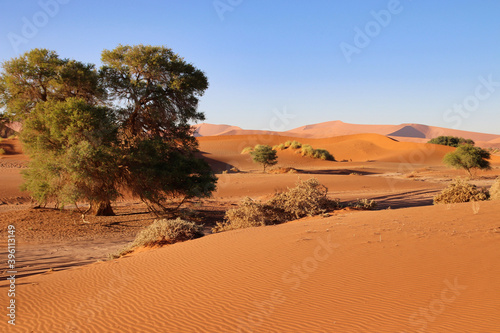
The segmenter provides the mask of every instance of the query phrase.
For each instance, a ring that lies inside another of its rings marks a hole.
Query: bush
[[[276,194],[272,199],[264,203],[247,198],[242,201],[238,207],[227,211],[225,217],[225,222],[217,224],[212,230],[214,232],[243,228],[277,224],[307,216],[317,215],[325,212],[328,209],[337,208],[341,205],[338,200],[332,201],[326,197],[327,192],[327,188],[319,183],[317,179],[312,178],[306,181],[299,181],[297,186],[285,192]]]
[[[167,244],[171,244],[201,237],[204,235],[202,231],[202,226],[178,218],[175,220],[155,220],[151,225],[140,231],[133,242],[132,242],[118,253],[111,256],[114,258],[122,256],[131,252],[138,247],[147,247],[162,246]]]
[[[256,201],[248,197],[245,197],[237,208],[228,210],[225,215],[226,222],[222,223],[218,222],[211,232],[218,232],[230,230],[261,226],[284,222],[278,211],[272,207],[259,201]]]
[[[315,178],[304,181],[299,181],[296,187],[287,190],[289,191],[276,194],[268,203],[270,205],[283,211],[292,218],[298,219],[302,217],[316,215],[324,212],[328,204],[328,200],[326,196],[328,189]]]
[[[301,143],[297,141],[293,141],[290,145],[290,148],[293,149],[298,149],[302,147],[302,144]]]
[[[470,184],[459,178],[458,178],[446,188],[439,194],[434,197],[434,204],[439,204],[460,203],[472,201],[478,201],[487,200],[489,196],[488,192],[478,189],[474,184]]]
[[[460,137],[448,136],[439,136],[428,141],[428,143],[433,144],[445,145],[453,147],[457,147],[460,145],[465,144],[474,145],[475,143],[473,140]]]
[[[5,154],[5,150],[2,148],[0,148],[0,156]]]
[[[306,144],[302,146],[301,153],[302,156],[306,156],[313,157],[314,153],[314,150],[312,146],[310,145]]]
[[[377,204],[374,200],[362,199],[357,199],[355,202],[350,204],[349,206],[356,209],[368,210],[372,210],[376,208]]]
[[[327,150],[321,149],[315,149],[313,155],[314,158],[316,158],[324,160],[329,160],[333,161],[334,159],[334,158]]]
[[[500,200],[500,177],[498,178],[497,178],[491,187],[489,192],[491,200]]]

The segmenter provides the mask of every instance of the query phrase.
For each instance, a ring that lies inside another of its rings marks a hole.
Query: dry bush
[[[349,204],[349,208],[350,207],[357,209],[368,210],[372,210],[376,208],[377,204],[374,200],[362,199],[358,199],[354,202]]]
[[[226,221],[222,223],[218,222],[211,232],[218,232],[230,230],[261,226],[284,222],[282,219],[283,217],[281,213],[272,207],[265,204],[259,201],[256,201],[248,197],[245,197],[237,208],[231,209],[226,212],[225,217]]]
[[[0,156],[5,154],[5,150],[2,148],[0,148]]]
[[[276,224],[303,217],[315,215],[323,213],[328,209],[334,209],[340,207],[340,202],[337,200],[329,200],[326,196],[328,189],[319,183],[317,179],[313,178],[305,181],[299,181],[296,187],[287,190],[286,192],[278,193],[270,200],[264,203],[247,198],[244,199],[237,208],[228,210],[225,216],[225,222],[219,223],[211,231],[217,232],[235,229]]]
[[[134,241],[129,244],[117,254],[111,255],[112,258],[120,257],[131,252],[138,247],[145,247],[162,246],[167,244],[171,244],[188,240],[201,237],[203,236],[202,226],[178,218],[174,220],[168,220],[164,219],[160,220],[156,220],[150,225],[138,233]]]
[[[498,178],[497,178],[491,187],[489,192],[491,200],[500,200],[500,177]]]
[[[270,169],[269,168],[268,173],[275,174],[295,173],[297,173],[297,169],[296,169],[292,167],[274,167]]]
[[[472,201],[480,201],[487,200],[489,196],[488,192],[479,189],[474,185],[468,183],[462,179],[458,178],[446,188],[439,194],[434,197],[434,204],[439,204],[460,203]]]
[[[328,200],[326,196],[328,189],[315,178],[304,181],[300,180],[295,188],[288,189],[288,191],[276,194],[268,203],[272,206],[280,209],[297,219],[306,216],[316,215],[324,212],[326,207],[328,206]]]

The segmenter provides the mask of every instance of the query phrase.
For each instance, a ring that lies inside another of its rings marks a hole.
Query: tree
[[[471,145],[475,145],[474,141],[470,139],[466,139],[461,137],[447,136],[439,136],[428,141],[428,143],[433,144],[445,145],[453,147],[457,147],[460,145],[466,144]]]
[[[23,126],[21,138],[26,145],[31,161],[30,167],[25,173],[26,187],[40,202],[54,201],[59,204],[84,200],[88,201],[95,215],[112,215],[111,201],[119,195],[118,189],[129,189],[154,211],[165,210],[168,198],[177,197],[181,203],[187,198],[209,196],[215,189],[216,178],[207,163],[198,157],[197,146],[190,123],[204,119],[203,113],[197,111],[198,99],[208,87],[207,76],[166,47],[140,46],[121,46],[111,51],[104,51],[102,57],[104,65],[98,72],[93,65],[59,57],[55,52],[42,49],[35,49],[4,63],[0,81],[0,104],[10,119],[21,121]]]
[[[122,162],[124,167],[124,183],[135,195],[145,202],[152,211],[166,211],[167,198],[180,198],[180,204],[187,198],[208,196],[215,188],[216,178],[207,163],[196,156],[198,143],[194,137],[191,123],[205,119],[203,113],[197,111],[198,99],[208,87],[208,81],[204,73],[185,61],[170,49],[165,47],[137,45],[138,46],[119,46],[113,50],[105,50],[102,54],[103,67],[101,71],[106,88],[115,105],[122,105],[117,112],[121,126],[121,148],[125,157]]]
[[[29,168],[22,172],[25,180],[23,189],[29,191],[39,203],[44,204],[50,201],[55,202],[59,207],[68,204],[74,204],[78,201],[84,200],[90,203],[89,211],[96,215],[114,215],[110,205],[110,201],[116,199],[119,194],[117,189],[119,170],[116,147],[117,137],[117,127],[108,108],[104,107],[92,106],[81,99],[71,98],[65,101],[50,101],[38,104],[25,120],[21,134],[21,138],[31,159]]]
[[[491,158],[491,156],[489,152],[481,148],[470,145],[460,145],[456,150],[445,155],[443,161],[448,166],[458,169],[465,169],[470,176],[472,176],[472,169],[479,169],[483,170],[487,169],[491,169],[490,162],[487,160]]]
[[[254,149],[250,154],[251,155],[254,162],[262,164],[265,172],[267,166],[271,166],[277,164],[277,151],[273,149],[272,148],[271,146],[267,145],[256,145]]]

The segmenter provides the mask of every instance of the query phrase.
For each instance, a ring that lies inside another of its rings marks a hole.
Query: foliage
[[[135,249],[141,247],[148,247],[161,246],[198,238],[204,236],[202,226],[178,218],[174,220],[167,220],[163,219],[154,221],[151,225],[147,227],[138,233],[134,241],[129,244],[123,249],[116,254],[115,254],[110,257],[115,258],[120,257],[131,252]]]
[[[105,107],[91,106],[81,99],[71,98],[66,101],[50,101],[38,104],[25,119],[21,136],[24,146],[31,158],[30,167],[23,172],[25,180],[24,189],[32,193],[33,197],[40,203],[44,204],[51,200],[61,205],[85,200],[94,205],[101,201],[112,200],[119,196],[116,186],[118,174],[118,164],[115,148],[117,128],[112,117],[112,113]]]
[[[491,168],[489,160],[491,156],[489,152],[481,148],[470,145],[460,145],[456,150],[445,155],[443,160],[444,164],[457,169],[465,169],[470,176],[472,176],[472,169],[479,169],[483,170]]]
[[[215,189],[216,178],[209,166],[204,160],[198,158],[192,153],[186,153],[160,138],[138,140],[124,152],[122,164],[126,166],[126,171],[124,175],[124,181],[133,194],[146,203],[152,212],[168,211],[167,205],[177,198],[176,209],[188,198],[209,196]]]
[[[500,200],[500,177],[495,180],[495,181],[492,185],[489,191],[491,200]]]
[[[5,150],[2,148],[0,148],[0,156],[5,154]]]
[[[305,181],[299,181],[296,187],[282,193],[278,193],[271,199],[265,203],[247,198],[244,199],[237,208],[228,210],[226,213],[224,223],[218,223],[212,232],[218,232],[228,230],[251,227],[277,224],[307,216],[317,215],[323,213],[328,209],[334,209],[339,207],[339,202],[329,200],[326,196],[327,188],[319,183],[317,179],[313,178]]]
[[[475,145],[475,143],[473,140],[460,137],[448,136],[439,136],[428,141],[428,143],[432,144],[447,145],[445,146],[457,147],[464,144],[471,145]]]
[[[376,208],[377,204],[374,200],[369,200],[365,198],[363,199],[358,199],[354,202],[349,204],[350,207],[357,209],[368,210],[372,210]]]
[[[203,113],[197,111],[198,99],[208,87],[207,77],[202,72],[165,47],[136,45],[138,46],[120,46],[111,51],[105,50],[102,55],[103,67],[98,72],[94,65],[60,58],[55,52],[38,48],[3,63],[3,72],[0,77],[0,108],[4,108],[9,119],[23,121],[22,140],[27,145],[32,165],[26,172],[26,189],[42,202],[53,200],[60,203],[88,200],[95,208],[95,214],[112,214],[110,201],[118,197],[117,189],[130,191],[147,202],[152,210],[162,209],[169,196],[175,195],[183,198],[209,195],[215,188],[216,179],[207,163],[197,157],[197,142],[193,135],[190,122],[204,119]]]
[[[267,166],[271,166],[277,164],[277,151],[272,149],[270,146],[266,145],[255,145],[254,150],[250,152],[250,156],[251,155],[254,162],[262,164],[265,172]]]
[[[479,190],[475,185],[467,183],[467,182],[459,178],[458,178],[453,182],[439,194],[434,197],[434,204],[442,204],[459,203],[473,201],[478,201],[487,200],[489,196],[488,191]]]

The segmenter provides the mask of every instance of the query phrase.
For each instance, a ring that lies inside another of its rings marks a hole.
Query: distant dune
[[[466,131],[416,124],[384,125],[369,125],[351,124],[340,121],[330,121],[322,123],[307,125],[283,132],[264,131],[254,130],[245,130],[235,126],[225,125],[215,125],[204,123],[194,126],[197,128],[198,136],[242,135],[255,135],[259,134],[270,135],[279,135],[291,137],[296,137],[317,139],[357,134],[369,133],[382,135],[394,138],[401,141],[424,143],[433,138],[439,136],[458,136],[474,140],[478,146],[500,148],[500,135],[482,133]]]

